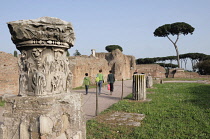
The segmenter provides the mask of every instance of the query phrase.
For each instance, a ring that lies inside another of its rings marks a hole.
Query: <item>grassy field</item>
[[[164,78],[163,81],[197,81],[201,80],[210,81],[210,78]]]
[[[165,84],[155,84],[153,89],[148,89],[147,92],[154,92],[156,93],[147,94],[147,98],[152,99],[152,101],[142,103],[130,100],[131,94],[123,100],[113,105],[108,109],[101,113],[96,119],[90,120],[87,123],[87,139],[205,139],[210,138],[210,85],[206,84],[190,83],[169,83]],[[126,126],[112,125],[105,123],[103,119],[106,118],[115,111],[119,111],[133,113],[138,113],[145,114],[146,116],[141,126],[139,127]]]

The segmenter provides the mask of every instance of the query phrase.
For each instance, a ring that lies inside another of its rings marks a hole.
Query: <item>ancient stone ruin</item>
[[[133,81],[132,96],[133,100],[141,101],[145,101],[146,99],[146,79],[145,74],[134,74],[133,77]]]
[[[20,73],[19,80],[19,91],[18,96],[5,97],[6,104],[4,114],[4,123],[1,127],[0,132],[0,138],[5,139],[68,139],[72,138],[77,139],[82,139],[86,138],[86,133],[84,115],[82,109],[82,94],[71,92],[72,78],[72,73],[69,69],[69,61],[67,57],[67,50],[73,46],[75,38],[73,29],[71,23],[56,18],[48,17],[43,17],[35,20],[21,20],[7,23],[12,36],[12,40],[21,54],[18,60]]]

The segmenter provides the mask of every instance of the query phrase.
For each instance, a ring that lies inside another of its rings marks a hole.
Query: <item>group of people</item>
[[[104,74],[103,76],[102,71],[100,68],[99,72],[96,77],[96,81],[98,86],[98,92],[100,96],[101,93],[101,89],[104,82]],[[115,77],[111,70],[110,70],[108,75],[107,78],[107,83],[109,84],[110,88],[110,95],[112,95],[114,88]],[[84,76],[83,85],[85,86],[86,96],[88,93],[88,89],[91,82],[90,81],[90,76],[89,78],[88,73],[85,73],[85,78]]]

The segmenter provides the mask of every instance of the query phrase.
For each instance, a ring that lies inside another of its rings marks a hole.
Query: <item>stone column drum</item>
[[[133,89],[132,93],[133,95],[133,99],[138,101],[140,100],[144,100],[142,101],[146,100],[146,83],[145,74],[134,74],[133,77]]]
[[[73,29],[71,23],[56,18],[48,17],[43,17],[33,20],[21,20],[7,23],[12,36],[12,40],[21,54],[18,61],[20,73],[19,80],[19,95],[5,98],[6,104],[4,114],[4,123],[1,128],[1,133],[0,138],[5,139],[72,139],[70,138],[79,139],[86,139],[86,131],[84,115],[82,109],[82,94],[71,92],[72,74],[69,68],[69,62],[67,58],[67,50],[73,46],[75,38]]]

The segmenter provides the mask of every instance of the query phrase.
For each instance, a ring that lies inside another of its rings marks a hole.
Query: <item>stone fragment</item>
[[[153,79],[151,75],[149,74],[146,78],[146,88],[152,88],[153,86]]]
[[[30,139],[29,136],[29,129],[28,131],[29,127],[28,125],[24,120],[20,125],[20,139]]]
[[[67,139],[67,138],[65,134],[66,133],[63,133],[59,136],[55,138],[58,139]]]
[[[39,119],[40,121],[40,132],[42,135],[47,134],[51,134],[52,132],[53,125],[53,121],[48,117],[44,116],[41,115]]]

